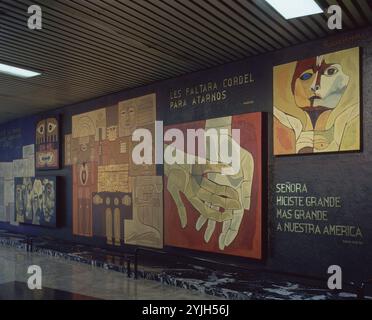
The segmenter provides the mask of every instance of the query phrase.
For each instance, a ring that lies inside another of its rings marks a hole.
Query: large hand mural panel
[[[182,124],[166,127],[165,130],[176,129],[181,130],[186,137],[188,129],[226,129],[230,134],[232,129],[240,129],[240,141],[236,141],[229,133],[230,139],[229,144],[233,148],[238,148],[240,152],[240,169],[232,175],[225,175],[221,173],[222,163],[215,164],[208,160],[205,164],[165,164],[165,241],[167,245],[205,251],[248,257],[261,259],[261,237],[262,211],[261,204],[262,182],[261,174],[262,166],[262,143],[261,139],[262,117],[260,113],[247,114]],[[195,154],[185,154],[189,156],[204,157],[208,147],[207,138]],[[200,150],[204,150],[202,156],[200,154]],[[178,153],[183,152],[177,149]]]

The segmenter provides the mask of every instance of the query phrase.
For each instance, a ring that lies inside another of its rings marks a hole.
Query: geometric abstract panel
[[[132,219],[133,215],[132,209],[133,205],[132,196],[130,193],[113,192],[103,192],[99,193],[93,193],[93,236],[106,238],[107,244],[119,246],[124,243],[124,219]]]
[[[126,218],[124,225],[125,244],[139,245],[148,247],[161,248],[163,247],[163,184],[161,176],[139,176],[134,179],[133,198],[133,218]]]
[[[132,135],[133,131],[140,128],[149,130],[153,134],[152,145],[154,150],[154,138],[156,115],[156,94],[151,94],[128,100],[103,108],[72,116],[72,134],[65,136],[65,165],[72,165],[73,179],[73,234],[88,237],[98,237],[105,238],[107,244],[118,246],[126,243],[147,245],[154,247],[161,247],[163,235],[162,226],[162,183],[156,177],[156,164],[135,164],[132,160],[132,152],[140,142],[132,142]]]

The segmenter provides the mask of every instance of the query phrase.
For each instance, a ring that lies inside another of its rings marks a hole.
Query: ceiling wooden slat
[[[306,25],[308,29],[311,29],[316,36],[317,37],[323,37],[327,35],[327,31],[326,33],[323,28],[320,25],[317,20],[313,19],[315,18],[311,16],[302,18],[303,25]]]
[[[306,40],[310,40],[315,38],[316,36],[313,31],[308,29],[304,26],[302,22],[296,19],[286,20],[266,2],[265,1],[257,0],[253,0],[252,2],[264,12],[265,12],[269,15],[267,19],[274,19],[277,21],[285,22],[290,28],[294,29],[301,34],[302,34],[302,39]]]
[[[129,28],[126,32],[113,25],[109,25],[104,21],[86,14],[84,12],[75,10],[64,4],[58,1],[51,2],[48,0],[39,0],[37,1],[33,0],[33,2],[42,5],[42,7],[50,12],[58,11],[65,20],[68,21],[66,28],[68,30],[71,23],[72,27],[72,21],[80,22],[85,26],[93,26],[95,29],[89,29],[88,35],[94,35],[94,31],[99,30],[104,31],[108,34],[115,35],[117,43],[118,42],[126,43],[133,48],[140,49],[143,53],[147,53],[151,55],[155,55],[163,58],[166,56],[169,62],[176,65],[196,67],[200,66],[200,61],[195,62],[187,57],[174,56],[174,50],[167,50],[167,48],[160,48],[159,43],[146,43],[146,40],[142,38],[132,34],[133,30]]]
[[[97,21],[99,19],[98,25],[103,24],[104,23],[108,28],[112,28],[116,30],[120,33],[129,34],[125,37],[129,37],[138,39],[147,46],[151,48],[162,50],[171,54],[173,54],[177,57],[186,58],[184,50],[186,50],[187,46],[186,42],[182,42],[165,32],[161,33],[156,29],[147,23],[147,28],[142,26],[146,24],[142,21],[124,12],[120,11],[116,8],[117,3],[114,2],[111,6],[104,7],[104,2],[98,1],[88,1],[80,0],[76,2],[72,0],[67,1],[63,1],[64,8],[70,10],[75,10],[75,12],[79,12],[79,16],[84,20],[90,21],[91,20]],[[211,59],[213,62],[213,55],[209,59],[205,57],[203,51],[199,49],[199,53],[195,53],[196,49],[189,47],[189,54],[187,58],[193,61],[197,64],[202,63],[208,63]],[[125,31],[130,29],[130,32]]]
[[[239,6],[235,2],[231,1],[218,1],[208,0],[209,3],[214,5],[221,12],[228,15],[234,21],[243,28],[243,33],[251,32],[255,34],[259,38],[260,38],[267,43],[271,44],[276,50],[284,46],[289,45],[289,43],[279,35],[277,36],[273,36],[273,32],[267,29],[266,25],[259,22],[260,21],[252,17],[248,20],[248,15],[240,13]]]
[[[40,39],[31,34],[24,34],[22,30],[18,30],[9,26],[4,24],[1,32],[4,42],[8,39],[8,42],[14,40],[25,43],[31,40],[34,41],[32,47],[26,50],[29,51],[35,47],[39,48],[36,54],[37,55],[45,53],[48,58],[50,52],[54,52],[59,59],[63,58],[63,62],[64,68],[71,68],[74,66],[81,70],[85,69],[79,68],[85,65],[92,70],[99,69],[103,69],[103,71],[121,71],[125,74],[127,74],[129,79],[131,73],[138,76],[138,71],[141,66],[135,67],[129,62],[126,64],[123,60],[122,64],[118,59],[118,66],[114,69],[110,60],[106,60],[107,56],[100,54],[96,51],[93,55],[92,51],[88,53],[79,47],[75,47],[73,43],[69,44],[64,42],[63,47],[61,40],[57,43],[48,41],[52,40],[48,38]],[[160,69],[158,74],[156,65],[147,67],[146,64],[142,64],[142,70],[149,76],[157,77],[167,74]],[[41,70],[45,70],[45,68],[40,68]]]
[[[233,0],[238,2],[240,6],[241,6],[251,13],[257,17],[264,23],[271,26],[271,28],[280,32],[285,36],[293,38],[296,43],[303,40],[303,35],[299,31],[294,28],[278,15],[275,16],[271,15],[260,7],[259,5],[262,5],[262,3],[255,4],[253,1],[239,0]]]
[[[245,0],[243,4],[241,1],[233,0],[222,0],[222,2],[225,6],[229,7],[242,17],[242,18],[246,20],[248,30],[250,30],[252,24],[260,32],[264,32],[268,37],[276,39],[282,46],[289,46],[292,44],[296,43],[296,38],[287,32],[281,32],[281,28],[277,25],[267,21],[264,16],[257,8],[253,7]]]
[[[115,59],[116,56],[124,63],[126,58],[130,59],[132,66],[137,62],[141,65],[149,60],[149,64],[158,67],[162,66],[166,67],[162,62],[161,58],[150,55],[138,49],[134,49],[115,38],[111,39],[110,34],[100,34],[95,30],[88,29],[88,31],[83,28],[73,25],[70,19],[62,13],[55,16],[51,14],[51,12],[46,6],[42,6],[45,14],[43,36],[51,35],[51,36],[56,38],[55,42],[58,44],[62,37],[71,41],[76,40],[81,47],[87,44],[95,46],[97,49],[98,45],[106,54],[108,59]],[[175,63],[171,69],[173,69],[177,72],[186,72],[191,70],[188,68],[180,67]],[[22,27],[20,15],[18,15],[19,22],[17,23],[18,27]],[[29,30],[23,28],[24,31],[29,33]],[[63,17],[69,22],[63,22]],[[8,11],[8,14],[13,13],[12,11]],[[49,18],[53,18],[52,23]],[[116,40],[116,49],[114,44]]]
[[[0,62],[22,66],[42,71],[42,76],[29,79],[22,79],[0,74],[0,123],[34,113],[76,103],[97,97],[202,70],[233,61],[287,47],[341,32],[372,25],[372,0],[316,0],[325,12],[330,4],[340,5],[343,10],[343,31],[329,30],[327,25],[328,17],[327,13],[286,20],[264,0],[0,0]],[[27,7],[33,4],[40,5],[43,11],[43,30],[30,31],[27,27]]]
[[[364,25],[365,23],[363,16],[358,10],[355,5],[356,5],[358,1],[343,0],[342,2],[343,4],[348,10],[351,14],[356,24],[356,25],[360,27]]]
[[[180,14],[180,10],[185,9],[178,3],[174,2],[171,4],[167,3],[157,0],[150,0],[146,1],[138,0],[134,0],[133,2],[141,3],[143,7],[149,8],[159,15],[164,14],[171,19],[172,23],[176,20],[187,29],[189,29],[194,33],[198,35],[202,34],[202,39],[208,38],[211,42],[224,47],[231,52],[237,54],[241,57],[245,56],[247,53],[251,54],[255,54],[258,52],[251,48],[245,49],[231,41],[231,38],[227,37],[223,34],[217,32],[203,23],[200,23],[197,18],[191,14],[190,16],[184,13]],[[182,18],[180,20],[180,15]]]
[[[212,2],[208,0],[200,1],[191,0],[195,7],[205,11],[205,14],[210,16],[209,20],[217,26],[223,21],[224,25],[227,25],[232,35],[241,40],[246,41],[247,35],[247,30],[245,26],[240,23],[241,22],[231,15],[231,11],[227,12],[219,7],[218,8],[219,1],[212,1]],[[265,50],[272,50],[277,48],[276,43],[266,41],[263,36],[256,33],[257,29],[252,25],[252,30],[249,34],[250,39],[261,48]]]
[[[85,65],[80,63],[83,57],[76,54],[70,58],[70,52],[65,55],[63,51],[49,47],[45,47],[44,43],[39,43],[35,41],[33,44],[32,48],[28,48],[27,53],[29,59],[34,58],[38,56],[44,59],[48,59],[48,53],[45,53],[43,50],[47,49],[49,53],[56,54],[56,58],[63,59],[71,68],[83,66]],[[85,68],[80,70],[84,70],[94,72],[101,75],[106,77],[114,83],[118,80],[111,74],[116,70],[113,68],[107,68],[100,64],[99,60],[94,61],[90,61],[87,58],[87,63]],[[18,52],[22,50],[22,45],[27,39],[23,39],[19,36],[16,40],[14,36],[7,36],[5,28],[2,32],[2,39],[7,43],[7,47],[13,50]],[[137,81],[136,77],[132,78],[130,74],[124,74],[128,80]],[[46,74],[53,75],[50,68],[49,71],[45,71]]]
[[[161,40],[170,43],[177,43],[183,55],[187,54],[192,55],[199,61],[201,57],[205,57],[205,61],[220,63],[224,60],[220,58],[227,52],[221,52],[211,44],[209,45],[200,41],[200,38],[195,38],[189,39],[187,31],[179,28],[176,28],[172,25],[163,20],[164,21],[157,22],[156,15],[152,15],[147,10],[138,6],[132,2],[128,2],[128,5],[124,5],[117,1],[107,1],[96,1],[94,5],[95,7],[110,13],[109,16],[113,18],[116,14],[118,20],[127,20],[131,19],[134,22],[146,25],[148,25],[148,33],[155,32],[159,35],[157,41]],[[77,4],[89,6],[94,8],[92,4],[89,4],[89,1],[83,1],[80,0],[73,2]]]
[[[372,4],[370,0],[359,0],[357,4],[358,4],[360,13],[362,14],[369,23],[372,23],[372,7],[371,9]]]
[[[252,40],[251,34],[244,38],[240,33],[233,29],[232,29],[230,25],[222,23],[219,19],[215,17],[190,0],[186,1],[170,0],[164,0],[165,4],[172,7],[177,9],[182,16],[186,16],[193,17],[196,23],[200,24],[211,30],[211,32],[220,34],[245,52],[253,49],[255,53],[259,53],[265,51],[259,44]],[[198,19],[199,14],[203,19]]]
[[[320,15],[312,15],[310,19],[315,23],[319,26],[318,27],[322,29],[324,33],[324,35],[332,34],[334,31],[329,29],[328,26],[328,16],[327,16],[324,14]]]
[[[160,7],[161,3],[152,3],[149,1],[145,1],[141,0],[135,1],[132,0],[124,6],[120,1],[116,2],[121,6],[122,10],[127,10],[128,7],[136,11],[136,15],[141,15],[141,12],[145,12],[148,19],[151,19],[164,26],[167,32],[177,33],[181,38],[184,37],[193,41],[192,45],[198,45],[198,47],[203,45],[211,49],[225,59],[231,59],[232,54],[235,58],[239,58],[242,56],[234,52],[233,52],[223,44],[218,37],[212,37],[202,30],[196,28],[198,26],[185,19],[180,19]],[[110,3],[110,0],[103,0],[107,3]]]

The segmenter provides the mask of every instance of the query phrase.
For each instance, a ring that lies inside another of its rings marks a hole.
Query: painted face
[[[45,139],[46,125],[46,121],[44,120],[40,121],[39,121],[36,126],[36,144],[41,144],[45,143]]]
[[[16,211],[20,213],[20,212],[24,210],[24,186],[22,185],[17,185],[16,188],[16,201],[15,203],[16,207]]]
[[[58,122],[57,118],[49,118],[41,120],[37,123],[36,128],[36,169],[54,168],[58,168],[58,160],[59,154],[58,147],[59,137]]]
[[[36,213],[37,213],[39,209],[40,211],[42,207],[43,197],[43,186],[40,180],[36,179],[34,182],[33,189],[33,202],[32,206],[33,208],[33,212]]]
[[[131,106],[121,106],[120,111],[120,121],[122,126],[126,128],[134,127],[136,124],[136,115],[135,108]]]
[[[292,91],[294,95],[297,106],[303,109],[315,109],[320,108],[333,109],[337,107],[348,85],[350,77],[344,73],[341,65],[334,63],[330,64],[326,63],[323,56],[318,56],[317,58],[309,59],[298,62],[296,68],[292,81]]]
[[[45,183],[44,190],[43,206],[44,216],[46,221],[49,222],[51,218],[54,214],[55,198],[55,194],[54,190],[53,183],[49,181]]]
[[[57,119],[53,118],[48,118],[46,121],[46,141],[49,142],[57,142],[58,140],[58,124]]]
[[[55,200],[55,194],[53,184],[52,182],[47,182],[44,187],[44,195],[47,200],[51,202],[54,202]]]
[[[31,219],[32,217],[32,211],[33,193],[33,185],[31,179],[32,178],[26,178],[24,183],[26,187],[25,186],[26,190],[25,196],[26,198],[26,217],[27,219]]]

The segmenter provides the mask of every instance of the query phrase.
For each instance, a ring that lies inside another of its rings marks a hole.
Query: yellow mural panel
[[[360,150],[360,57],[359,47],[317,56],[310,58],[281,65],[274,67],[274,120],[273,124],[274,136],[274,155],[354,151]]]

